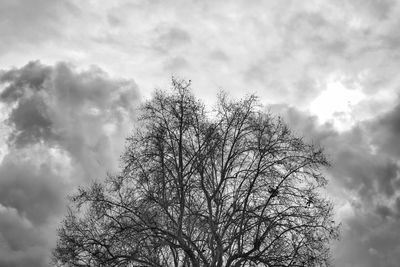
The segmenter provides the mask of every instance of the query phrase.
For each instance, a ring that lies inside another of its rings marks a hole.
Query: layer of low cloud
[[[0,266],[48,266],[50,250],[55,244],[56,227],[66,210],[66,196],[74,191],[79,185],[83,185],[92,180],[105,178],[106,172],[115,172],[118,168],[118,159],[124,145],[124,141],[132,129],[139,97],[136,84],[130,80],[112,80],[105,72],[95,67],[80,72],[67,63],[59,63],[53,66],[44,65],[37,61],[33,61],[20,68],[2,70],[0,77],[0,104],[5,112],[2,131],[7,138],[2,145],[4,151],[0,165]]]

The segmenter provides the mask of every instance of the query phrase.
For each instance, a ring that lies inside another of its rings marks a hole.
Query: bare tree
[[[127,142],[126,153],[122,156],[123,168],[120,174],[108,177],[105,183],[95,183],[90,187],[82,189],[72,198],[73,204],[60,229],[58,244],[53,253],[53,261],[60,266],[208,266],[213,267],[248,266],[329,266],[329,241],[338,236],[338,228],[332,218],[332,204],[321,195],[321,189],[327,184],[319,169],[328,163],[321,149],[305,143],[302,139],[294,136],[282,120],[262,111],[254,96],[238,101],[232,101],[222,94],[215,109],[207,112],[203,104],[194,97],[189,89],[190,83],[173,80],[173,94],[157,91],[152,99],[142,106],[139,129]]]

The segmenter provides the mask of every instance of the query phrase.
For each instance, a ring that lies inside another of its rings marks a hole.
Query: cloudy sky
[[[66,209],[66,197],[80,185],[118,170],[118,160],[124,146],[124,140],[135,126],[136,107],[156,88],[168,88],[172,75],[192,80],[194,93],[209,105],[213,103],[219,90],[224,90],[236,98],[255,92],[270,111],[282,115],[295,131],[309,140],[324,146],[333,166],[325,172],[330,181],[326,195],[335,202],[336,216],[342,223],[342,238],[331,246],[336,267],[396,267],[400,261],[400,88],[400,0],[341,0],[277,1],[163,0],[80,1],[76,0],[0,0],[0,203],[0,267],[48,266],[50,249],[55,245],[57,227]]]

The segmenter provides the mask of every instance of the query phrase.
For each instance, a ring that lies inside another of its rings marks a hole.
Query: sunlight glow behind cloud
[[[353,126],[355,122],[352,113],[354,106],[356,105],[366,98],[365,94],[363,94],[359,88],[347,88],[340,77],[332,76],[326,82],[326,89],[316,98],[310,103],[310,110],[313,115],[316,115],[321,123],[328,122],[332,122],[337,129],[341,131],[346,130]]]

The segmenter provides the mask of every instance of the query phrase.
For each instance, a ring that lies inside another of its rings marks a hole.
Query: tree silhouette
[[[300,138],[294,136],[282,120],[262,111],[254,95],[239,101],[231,101],[224,94],[219,95],[218,103],[212,111],[207,111],[202,103],[194,97],[190,90],[190,82],[173,80],[173,93],[157,91],[151,100],[142,106],[138,129],[132,137],[128,138],[126,151],[122,157],[123,166],[120,174],[108,177],[105,183],[97,182],[86,188],[81,188],[72,199],[72,205],[59,231],[59,240],[53,254],[53,261],[59,266],[216,266],[329,266],[329,241],[338,236],[338,228],[333,220],[332,204],[319,193],[327,183],[319,169],[328,163],[321,149],[306,143]]]

